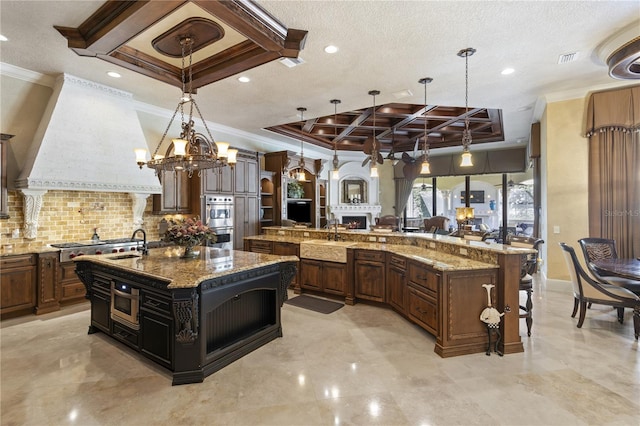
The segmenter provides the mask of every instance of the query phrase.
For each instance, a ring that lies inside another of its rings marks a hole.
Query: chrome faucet
[[[138,232],[142,232],[143,236],[143,242],[142,249],[140,250],[139,246],[137,250],[142,252],[143,255],[148,255],[147,235],[145,230],[141,228],[137,228],[133,233],[131,237],[131,241],[134,241],[135,237]]]

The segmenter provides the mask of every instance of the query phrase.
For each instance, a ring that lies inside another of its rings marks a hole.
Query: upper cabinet
[[[177,213],[184,214],[199,214],[200,210],[200,181],[196,174],[190,178],[186,172],[176,171],[165,171],[161,173],[162,194],[153,194],[153,213],[158,214],[173,214]]]
[[[9,218],[8,209],[7,175],[6,164],[7,166],[7,147],[9,140],[15,135],[11,135],[2,133],[0,139],[0,219]]]
[[[231,167],[226,166],[219,168],[205,170],[202,177],[203,187],[203,192],[206,194],[233,194],[233,179]]]

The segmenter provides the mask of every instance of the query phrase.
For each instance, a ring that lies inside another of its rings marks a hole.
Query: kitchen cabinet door
[[[380,252],[364,250],[357,250],[355,254],[355,263],[354,267],[355,279],[355,297],[379,302],[385,302],[385,273],[384,254]]]
[[[346,293],[346,264],[330,262],[324,262],[323,266],[322,275],[323,290],[327,293],[344,296]]]
[[[203,181],[202,186],[205,194],[233,194],[233,172],[230,166],[225,166],[225,167],[213,169],[208,169],[204,171],[202,179]]]
[[[244,237],[257,235],[259,227],[258,210],[259,201],[257,196],[238,195],[234,197],[234,249],[241,250],[244,246]]]
[[[387,280],[387,300],[390,305],[401,313],[405,314],[406,298],[406,292],[405,271],[396,267],[392,267],[388,269]]]
[[[59,256],[58,252],[52,252],[48,253],[41,253],[37,255],[38,282],[37,291],[36,314],[41,314],[58,310],[60,307],[59,302],[60,294],[57,280],[58,276],[58,260]]]
[[[323,289],[322,276],[323,262],[309,259],[302,259],[300,263],[300,287],[306,289],[317,290],[319,291]]]
[[[36,276],[35,255],[17,255],[13,256],[2,257],[0,265],[0,312],[3,318],[12,313],[16,314],[29,312],[35,307],[36,301]]]

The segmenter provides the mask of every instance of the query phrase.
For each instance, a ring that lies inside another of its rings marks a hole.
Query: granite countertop
[[[436,251],[411,245],[391,244],[375,242],[339,241],[350,243],[348,249],[364,249],[388,252],[425,263],[437,270],[445,271],[464,270],[479,270],[494,269],[500,267],[496,264],[488,263],[470,259],[463,257]],[[246,239],[294,243],[297,244],[313,240],[311,237],[302,238],[285,236],[261,235],[259,236],[246,237]]]
[[[74,259],[74,261],[88,261],[126,271],[138,273],[152,278],[166,281],[169,289],[188,288],[196,287],[205,280],[221,277],[243,271],[285,262],[296,262],[300,260],[295,256],[281,256],[231,250],[225,250],[201,247],[199,258],[185,259],[180,257],[185,249],[173,246],[170,247],[149,249],[149,255],[142,255],[137,253],[90,255],[85,255]]]
[[[33,254],[53,252],[58,252],[60,249],[41,244],[42,243],[32,243],[10,244],[3,243],[0,250],[0,257],[5,257],[15,255]]]
[[[403,239],[405,245],[411,245],[420,240],[438,242],[455,245],[461,247],[479,249],[488,252],[503,254],[517,254],[536,253],[537,251],[533,249],[517,247],[488,241],[481,241],[469,240],[452,236],[426,233],[404,232],[376,232],[364,230],[339,230],[338,234],[347,236],[347,240],[352,241],[366,242],[370,238],[377,237],[375,238],[384,237],[392,240]],[[266,229],[282,233],[286,235],[272,235],[266,234],[249,237],[245,237],[245,239],[260,239],[272,241],[297,242],[312,239],[321,239],[326,238],[327,233],[333,234],[334,230],[308,228],[303,230],[290,227],[275,227],[264,227]],[[302,231],[306,231],[310,236],[301,237],[295,236]]]

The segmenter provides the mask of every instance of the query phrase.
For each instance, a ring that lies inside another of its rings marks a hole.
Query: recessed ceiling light
[[[0,41],[8,41],[8,38],[5,36],[0,34]]]
[[[238,81],[245,83],[249,82],[251,81],[249,77],[245,76],[242,76],[238,78]]]
[[[503,75],[508,75],[514,73],[515,70],[512,68],[506,68],[500,73]]]
[[[329,45],[325,47],[324,50],[326,53],[331,53],[329,54],[335,53],[339,50],[337,46],[331,45]]]
[[[119,78],[122,76],[118,73],[113,71],[109,71],[108,73],[107,71],[107,75],[113,78]]]

